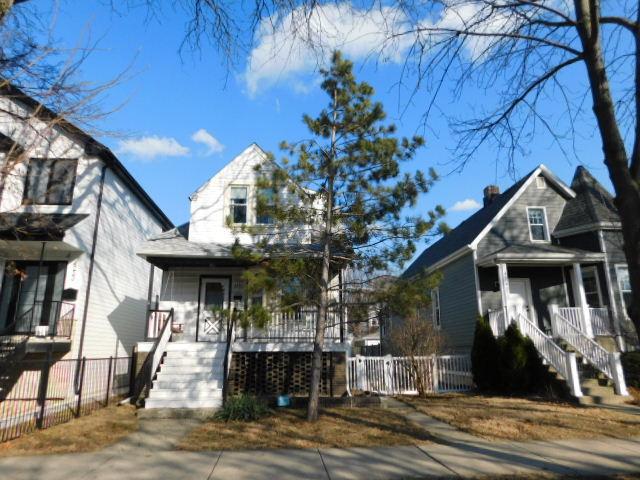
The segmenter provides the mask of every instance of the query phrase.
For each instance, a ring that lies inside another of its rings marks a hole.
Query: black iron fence
[[[71,337],[73,322],[75,314],[75,305],[71,303],[59,301],[36,301],[26,310],[16,314],[16,318],[13,324],[13,331],[6,333],[25,334],[37,334],[41,333],[44,336],[50,336]]]
[[[50,359],[38,360],[6,361],[0,362],[0,442],[10,440],[35,430],[50,427],[90,413],[110,403],[129,396],[134,368],[132,357],[110,357],[110,358],[67,360],[54,361]]]

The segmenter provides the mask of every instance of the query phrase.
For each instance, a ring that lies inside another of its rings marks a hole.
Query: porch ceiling
[[[604,254],[599,252],[593,252],[572,248],[561,247],[553,244],[542,244],[538,245],[515,245],[504,248],[484,257],[479,259],[477,263],[480,267],[494,266],[501,263],[528,265],[534,264],[545,265],[566,265],[576,263],[598,262],[604,260]]]
[[[25,241],[16,240],[12,241],[4,240],[0,240],[0,257],[7,259],[14,260],[34,261],[39,260],[42,252],[42,241]],[[47,261],[61,261],[74,259],[82,255],[83,251],[78,248],[63,241],[46,241],[44,253],[42,260]]]

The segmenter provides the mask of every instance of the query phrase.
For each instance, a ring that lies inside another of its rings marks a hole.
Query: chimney
[[[491,204],[496,197],[500,194],[500,190],[498,186],[494,185],[489,185],[483,189],[483,193],[484,195],[483,200],[484,208]]]

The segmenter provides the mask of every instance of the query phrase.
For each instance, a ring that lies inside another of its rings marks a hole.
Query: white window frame
[[[626,319],[629,319],[626,304],[624,298],[623,291],[620,284],[620,276],[619,271],[623,269],[627,270],[627,275],[629,275],[628,270],[628,265],[623,263],[624,264],[616,264],[615,266],[616,278],[616,282],[618,290],[618,293],[620,300],[623,313]]]
[[[441,308],[439,291],[439,287],[435,287],[435,288],[431,290],[432,314],[432,321],[436,329],[440,329],[442,324],[441,319]]]
[[[550,235],[548,225],[548,219],[546,209],[546,207],[542,206],[526,206],[526,215],[527,227],[529,231],[529,235],[530,241],[537,243],[550,243]],[[534,239],[532,235],[531,222],[530,224],[529,211],[532,209],[537,209],[542,210],[544,218],[545,239],[539,240],[541,239]]]
[[[603,307],[604,304],[600,282],[598,270],[596,266],[592,264],[592,266],[581,267],[583,279],[583,285],[584,283],[584,277],[585,273],[589,271],[593,271],[596,282],[596,287],[598,296],[599,304],[598,308]],[[596,308],[597,307],[589,306],[592,308]],[[587,292],[585,291],[585,297]]]
[[[538,175],[540,176],[536,177],[536,188],[539,189],[545,189],[547,188],[547,184],[546,179],[543,175]]]
[[[228,188],[228,194],[229,214],[231,221],[232,225],[250,225],[250,186],[241,184],[230,184]],[[245,223],[238,223],[234,222],[234,205],[232,195],[231,193],[233,188],[243,188],[246,190],[245,209]]]

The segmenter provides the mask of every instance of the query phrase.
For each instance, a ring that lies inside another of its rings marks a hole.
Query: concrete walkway
[[[489,442],[475,439],[471,441],[449,441],[446,445],[435,444],[401,447],[326,449],[191,452],[157,449],[144,442],[140,447],[122,448],[122,443],[98,453],[5,458],[0,460],[0,477],[14,480],[41,479],[53,480],[192,479],[333,479],[378,479],[484,477],[550,474],[559,476],[572,475],[603,475],[640,472],[640,438],[623,440],[616,439],[544,442]]]

